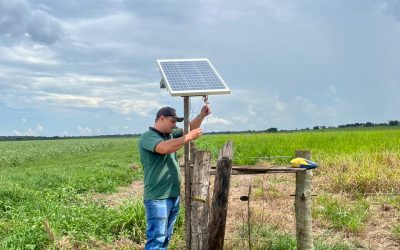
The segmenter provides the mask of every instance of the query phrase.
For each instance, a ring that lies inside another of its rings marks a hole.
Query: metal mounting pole
[[[186,249],[191,249],[191,180],[190,175],[191,177],[190,168],[190,142],[184,145],[184,149],[185,171],[185,227],[186,245]],[[190,101],[189,96],[184,96],[184,133],[186,134],[190,131],[189,125],[190,127],[189,120],[189,111]]]

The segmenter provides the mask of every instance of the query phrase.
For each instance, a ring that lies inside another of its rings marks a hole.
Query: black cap
[[[166,117],[168,116],[176,118],[177,122],[181,122],[185,119],[182,117],[177,117],[175,108],[170,107],[163,107],[158,111],[156,116],[156,120],[158,120],[160,116],[164,116]]]

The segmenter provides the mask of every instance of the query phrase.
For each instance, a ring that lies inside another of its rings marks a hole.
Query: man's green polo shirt
[[[155,148],[158,143],[174,138],[177,138],[183,136],[183,129],[176,129],[170,134],[165,134],[159,131],[154,128],[150,127],[148,131],[143,134],[140,139],[139,146],[141,160],[144,170],[144,200],[157,199],[164,199],[179,196],[180,192],[180,176],[179,165],[176,157],[176,153],[162,154],[155,152]]]

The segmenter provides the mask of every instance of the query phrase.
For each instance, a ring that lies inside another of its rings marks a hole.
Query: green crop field
[[[0,249],[33,249],[66,248],[77,249],[140,248],[145,240],[145,230],[144,211],[141,198],[125,200],[117,205],[111,205],[102,200],[96,200],[91,197],[100,194],[107,195],[117,193],[121,187],[126,187],[135,181],[140,181],[143,175],[141,167],[133,168],[132,164],[140,166],[137,144],[138,138],[102,138],[100,139],[68,139],[64,140],[0,142]],[[332,242],[323,237],[318,236],[315,244],[317,249],[355,249],[363,246],[370,225],[377,221],[380,213],[391,213],[386,216],[393,219],[384,228],[385,241],[396,249],[400,243],[400,127],[387,128],[326,130],[284,133],[205,135],[196,142],[197,148],[210,150],[215,160],[220,148],[228,139],[234,142],[234,165],[251,165],[260,164],[287,165],[296,149],[308,149],[312,151],[313,159],[321,166],[314,171],[314,188],[320,195],[314,200],[313,211],[313,218],[317,227],[334,233],[338,241]],[[264,225],[255,225],[253,235],[269,240],[258,242],[257,249],[295,249],[295,238],[292,234]],[[176,232],[171,248],[180,249],[184,236],[183,219],[181,215],[177,224]],[[245,234],[243,227],[238,229],[238,235]]]

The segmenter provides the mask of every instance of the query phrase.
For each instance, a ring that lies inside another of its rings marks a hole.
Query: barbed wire
[[[324,157],[331,156],[329,157],[338,156],[356,156],[375,155],[383,155],[388,152],[377,152],[369,153],[371,152],[367,152],[365,153],[352,153],[334,154],[313,154],[312,156],[313,158]],[[278,155],[274,156],[268,156],[252,157],[249,158],[253,159],[266,159],[283,158],[293,158],[294,156],[293,154],[292,156],[286,155]],[[396,155],[399,155],[399,153],[391,152],[388,153],[392,153]]]
[[[292,158],[295,156],[263,156],[261,157],[249,157],[252,159],[266,159],[281,158]]]

